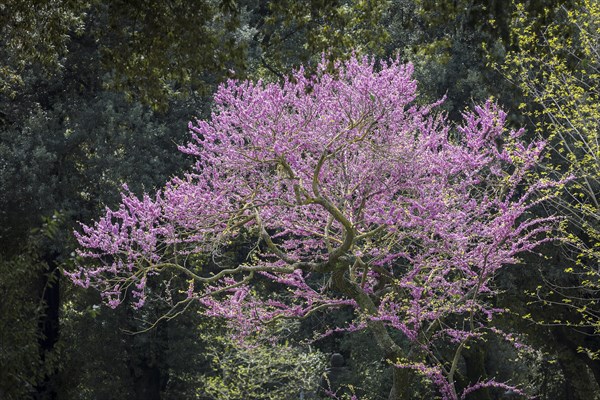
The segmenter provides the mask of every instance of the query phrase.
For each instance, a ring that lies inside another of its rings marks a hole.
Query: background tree
[[[38,248],[43,246],[55,235],[58,222],[56,218],[47,220],[42,229],[32,234],[28,242],[19,248],[20,252],[11,256],[5,255],[0,256],[0,290],[3,300],[0,306],[0,325],[5,328],[0,331],[0,397],[10,399],[28,398],[35,391],[44,391],[46,378],[58,367],[61,351],[44,346],[45,339],[43,324],[45,320],[46,306],[43,300],[45,292],[54,279],[39,279],[50,270],[45,260],[38,257]],[[5,329],[10,327],[15,329]]]
[[[354,53],[381,55],[390,36],[382,21],[389,11],[391,2],[385,0],[365,1],[350,1],[346,0],[298,2],[288,0],[275,2],[264,1],[250,2],[246,5],[253,16],[250,21],[255,33],[251,45],[253,78],[260,78],[274,75],[282,79],[293,68],[302,64],[308,69],[309,65],[316,66],[322,54],[327,53],[337,59],[347,58]]]
[[[68,47],[71,34],[81,33],[84,27],[85,14],[88,5],[81,1],[44,1],[36,2],[35,6],[29,3],[17,0],[6,0],[0,7],[0,54],[3,61],[0,67],[0,94],[9,94],[14,96],[24,82],[22,75],[27,68],[34,64],[39,68],[38,73],[43,76],[48,76],[60,68],[64,58],[68,53]]]
[[[516,109],[521,100],[510,83],[506,81],[500,73],[486,64],[486,55],[501,61],[512,45],[510,34],[514,21],[512,17],[517,3],[530,14],[538,26],[543,26],[552,19],[543,11],[547,8],[562,4],[563,0],[549,1],[528,0],[511,3],[493,0],[474,0],[440,1],[420,0],[415,2],[402,1],[394,3],[395,11],[390,17],[392,52],[399,49],[407,59],[414,63],[417,76],[426,96],[432,101],[446,94],[448,99],[444,106],[453,121],[461,120],[461,113],[465,108],[484,101],[492,96],[502,105],[511,109]],[[510,116],[518,126],[524,125],[527,121],[514,111]]]
[[[539,300],[537,304],[552,311],[552,315],[542,312],[528,312],[527,316],[554,327],[552,331],[574,357],[588,366],[599,384],[600,375],[598,329],[598,302],[599,220],[598,195],[600,188],[600,171],[598,131],[600,111],[598,107],[599,51],[598,28],[600,24],[600,9],[594,1],[576,1],[563,6],[546,9],[545,14],[549,24],[542,26],[521,6],[517,7],[512,35],[516,49],[508,54],[502,72],[521,89],[532,105],[522,104],[522,108],[535,124],[537,133],[548,138],[553,150],[545,161],[545,174],[556,176],[570,174],[576,177],[565,194],[554,201],[551,209],[567,216],[569,223],[563,227],[570,240],[555,257],[556,269],[543,272],[543,281],[530,290]],[[584,391],[583,385],[573,384],[577,391]]]

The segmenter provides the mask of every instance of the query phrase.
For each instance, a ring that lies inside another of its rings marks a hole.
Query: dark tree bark
[[[372,298],[359,287],[356,283],[352,282],[345,278],[346,268],[338,268],[333,269],[331,278],[333,286],[341,292],[355,300],[364,312],[374,315],[377,313],[377,308]],[[385,355],[386,360],[394,362],[401,358],[406,352],[393,340],[384,324],[380,321],[370,321],[369,327],[378,346]],[[409,400],[413,399],[410,388],[410,384],[414,377],[414,373],[408,369],[402,369],[392,366],[393,383],[389,395],[388,400]]]
[[[41,333],[41,337],[38,344],[42,360],[47,361],[47,355],[54,350],[55,346],[59,339],[60,327],[59,313],[60,307],[60,273],[57,262],[58,254],[54,253],[45,256],[44,259],[49,269],[41,277],[41,289],[40,298],[44,307],[44,312],[41,317],[39,323],[39,328]],[[58,378],[58,371],[55,365],[51,365],[49,371],[45,376],[41,384],[36,387],[36,391],[35,398],[42,400],[57,400],[56,385],[56,381]]]
[[[469,385],[481,381],[485,381],[488,376],[485,366],[485,351],[483,347],[485,345],[481,342],[476,343],[471,343],[470,348],[463,351],[463,357],[465,361],[466,371],[466,384]],[[492,400],[491,394],[488,388],[484,388],[476,391],[466,397],[467,400]]]
[[[563,372],[565,380],[565,388],[566,400],[590,400],[599,398],[600,388],[597,381],[596,371],[592,368],[588,368],[590,362],[593,363],[593,359],[587,362],[588,356],[577,351],[578,346],[573,340],[569,338],[566,327],[558,327],[552,330],[552,334],[556,341],[557,355],[559,364]]]
[[[147,359],[143,359],[142,362],[137,365],[134,374],[134,388],[136,400],[160,400],[161,396],[161,372],[159,366],[154,363],[149,362]]]

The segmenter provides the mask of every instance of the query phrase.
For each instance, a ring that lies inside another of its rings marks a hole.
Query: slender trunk
[[[60,302],[59,271],[56,259],[58,255],[53,253],[44,258],[48,266],[48,271],[45,271],[42,277],[42,291],[40,296],[44,306],[44,313],[39,322],[39,328],[42,335],[39,341],[39,347],[42,359],[45,363],[49,363],[47,355],[52,352],[59,338],[59,316]],[[57,372],[57,365],[50,365],[41,384],[36,387],[35,399],[54,400],[57,398],[56,388]]]
[[[415,398],[411,394],[411,390],[410,390],[412,378],[415,378],[413,372],[407,369],[401,369],[392,367],[393,381],[392,387],[389,395],[388,400],[407,400]]]

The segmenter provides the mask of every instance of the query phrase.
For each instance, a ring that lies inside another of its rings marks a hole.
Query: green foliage
[[[477,1],[438,1],[421,0],[417,1],[401,1],[394,4],[395,12],[389,17],[390,35],[397,47],[387,52],[400,50],[403,56],[414,64],[417,77],[421,84],[420,89],[429,101],[435,101],[444,96],[448,96],[443,106],[449,113],[452,119],[459,119],[463,110],[474,102],[486,101],[490,96],[501,97],[502,90],[493,71],[486,70],[483,54],[483,43],[502,39],[502,23],[506,9],[499,2]],[[491,25],[488,21],[493,19],[500,22]]]
[[[297,329],[290,323],[282,323],[271,329],[281,339],[276,342],[249,344],[242,345],[231,338],[231,333],[218,328],[214,322],[208,322],[201,338],[208,344],[205,353],[212,371],[200,379],[201,383],[197,395],[207,395],[216,400],[287,399],[297,399],[302,392],[306,396],[316,392],[322,372],[325,368],[325,358],[323,354],[309,347],[299,347],[288,342],[285,337]]]
[[[15,97],[23,87],[26,70],[35,70],[37,74],[50,76],[63,71],[70,51],[76,50],[77,45],[86,42],[98,51],[105,86],[126,93],[128,98],[138,100],[164,111],[175,96],[188,95],[194,90],[210,91],[209,86],[224,78],[229,67],[242,65],[243,47],[235,38],[236,15],[230,1],[215,2],[211,1],[131,2],[120,1],[110,2],[75,0],[45,1],[32,3],[10,0],[0,5],[0,51],[3,61],[0,65],[0,93]]]
[[[98,300],[68,292],[62,295],[61,324],[62,334],[52,354],[41,352],[44,307],[42,288],[60,289],[54,280],[48,280],[46,258],[52,257],[54,267],[68,259],[72,249],[72,232],[78,220],[85,220],[99,209],[118,200],[121,182],[138,181],[131,189],[139,193],[153,188],[155,183],[166,179],[184,164],[184,157],[173,158],[173,151],[187,133],[186,126],[192,110],[203,110],[202,98],[194,97],[184,100],[170,100],[170,114],[160,114],[139,102],[127,101],[126,95],[103,90],[98,49],[84,34],[74,39],[51,81],[34,68],[23,69],[22,82],[14,98],[0,95],[0,250],[1,264],[0,277],[7,313],[0,326],[3,354],[12,366],[4,368],[4,358],[1,372],[21,380],[19,384],[3,381],[16,398],[26,398],[24,393],[40,392],[40,384],[66,398],[116,398],[115,393],[121,393],[124,398],[132,398],[138,383],[132,376],[135,365],[144,367],[147,348],[155,346],[163,358],[166,346],[149,339],[150,345],[140,345],[120,332],[135,316],[91,318]],[[52,240],[39,241],[30,235],[32,228],[41,226],[44,217],[52,214],[60,209],[62,218],[51,225],[54,232]],[[55,370],[60,366],[61,372],[46,380]],[[22,245],[36,240],[35,248]],[[52,311],[58,313],[59,304],[54,304]]]
[[[0,255],[0,311],[0,371],[0,399],[21,399],[29,397],[36,391],[36,386],[41,385],[46,376],[57,368],[59,361],[59,351],[43,352],[37,344],[44,339],[40,327],[46,308],[42,300],[44,291],[57,280],[57,276],[47,276],[49,272],[48,266],[40,256],[45,241],[56,234],[56,221],[49,220],[43,229],[32,235],[28,241],[20,246],[13,256]]]
[[[0,5],[0,57],[3,61],[0,65],[0,95],[7,94],[14,97],[23,83],[23,71],[34,63],[41,67],[40,74],[51,74],[62,67],[63,57],[68,53],[68,45],[70,38],[69,34],[80,34],[84,28],[85,12],[88,6],[87,2],[79,0],[48,0],[36,1],[34,5],[30,2],[18,0],[5,0]]]
[[[600,260],[600,150],[598,135],[600,128],[600,6],[596,1],[580,0],[564,6],[544,9],[544,15],[553,22],[541,27],[522,5],[518,5],[514,17],[513,39],[516,49],[508,53],[501,70],[510,79],[516,83],[533,105],[522,104],[521,108],[536,124],[537,133],[547,138],[553,151],[546,161],[544,175],[573,175],[575,179],[564,196],[554,204],[554,209],[569,219],[563,226],[563,234],[567,237],[568,245],[563,254],[567,261],[562,264],[562,277],[550,279],[532,292],[540,301],[569,309],[568,314],[544,322],[592,329],[588,333],[600,334],[599,306],[600,276],[597,268]],[[592,358],[600,357],[598,350],[581,348]]]
[[[389,0],[368,1],[364,0],[251,2],[224,0],[172,1],[168,2],[120,1],[109,2],[76,0],[44,1],[32,8],[27,2],[11,1],[0,5],[0,32],[3,38],[0,42],[0,55],[4,56],[0,68],[0,92],[14,97],[21,91],[28,70],[49,77],[68,69],[69,52],[79,52],[82,45],[93,49],[102,82],[105,88],[125,93],[128,99],[151,105],[156,110],[167,111],[171,100],[185,98],[197,93],[210,94],[214,86],[232,74],[244,79],[249,71],[255,76],[279,76],[290,67],[319,57],[325,51],[339,58],[348,57],[353,51],[380,55],[388,38],[387,29],[380,23],[389,6]]]
[[[390,34],[393,42],[397,42],[404,56],[415,64],[417,76],[421,85],[421,89],[431,101],[447,96],[444,106],[453,120],[459,119],[463,110],[474,103],[481,102],[493,97],[508,109],[516,108],[520,100],[513,87],[496,71],[485,64],[486,54],[502,60],[510,45],[513,4],[502,0],[444,0],[440,1],[426,0],[419,0],[412,2],[400,1],[400,10],[396,14],[401,17],[392,18]],[[540,23],[544,23],[539,16],[544,7],[564,2],[564,0],[525,0],[520,2]],[[512,113],[511,119],[517,118],[517,113]]]
[[[38,324],[43,309],[33,290],[25,291],[22,287],[22,282],[31,282],[33,276],[39,271],[43,271],[43,266],[28,258],[28,254],[26,253],[8,260],[0,258],[0,273],[3,277],[0,281],[0,292],[3,299],[0,305],[0,325],[12,329],[1,329],[0,334],[0,394],[1,398],[15,399],[22,398],[34,391],[34,386],[43,380],[43,363],[37,344],[39,338]],[[31,267],[36,266],[37,270]]]
[[[127,103],[122,95],[105,92],[90,99],[75,97],[70,98],[62,97],[54,98],[53,110],[44,109],[40,103],[33,103],[29,112],[23,110],[21,123],[10,124],[0,131],[0,157],[3,161],[0,170],[0,236],[4,237],[3,244],[8,248],[26,234],[28,228],[38,224],[42,216],[50,214],[55,209],[63,210],[71,224],[74,219],[87,219],[88,214],[102,205],[116,202],[121,183],[135,176],[137,185],[131,189],[139,193],[152,188],[157,180],[167,177],[183,165],[183,157],[173,158],[170,153],[185,134],[185,124],[174,121],[178,113],[167,119],[158,117],[146,107],[138,103]]]
[[[65,348],[61,359],[62,369],[61,373],[62,383],[58,391],[59,398],[76,399],[86,399],[109,398],[117,400],[122,400],[134,398],[133,384],[131,380],[128,362],[133,355],[127,347],[127,337],[119,328],[126,324],[126,320],[122,314],[108,313],[99,304],[98,296],[76,292],[69,290],[63,297],[61,325],[61,342]]]
[[[135,311],[129,307],[113,310],[103,305],[98,293],[75,287],[69,287],[63,292],[61,325],[62,367],[59,398],[92,400],[100,398],[145,400],[149,398],[176,399],[197,399],[197,390],[203,382],[202,375],[208,372],[209,365],[203,356],[205,344],[200,338],[202,326],[195,308],[190,306],[188,311],[171,320],[165,319],[156,322],[170,307],[163,302],[149,300],[147,309]]]
[[[284,71],[290,71],[292,67],[311,62],[319,61],[323,53],[328,53],[334,58],[342,59],[347,58],[353,53],[379,55],[383,53],[385,44],[389,41],[388,29],[381,23],[390,8],[390,0],[343,0],[327,1],[317,0],[302,2],[291,0],[260,2],[258,7],[252,9],[255,33],[253,47],[254,75],[259,77],[276,75],[282,77]]]
[[[228,2],[175,0],[167,2],[119,1],[109,3],[99,2],[92,12],[94,18],[89,21],[91,35],[98,40],[101,59],[105,69],[111,76],[106,82],[108,87],[125,92],[130,98],[139,100],[156,108],[165,110],[171,98],[191,95],[196,90],[210,93],[212,85],[227,76],[229,68],[243,68],[244,54],[244,44],[236,40],[237,19],[235,10],[227,6]]]
[[[355,377],[355,387],[360,399],[379,400],[384,400],[388,398],[389,390],[385,390],[392,386],[392,374],[383,354],[373,339],[369,332],[365,331],[351,335],[347,335],[342,338],[341,349],[345,352],[350,353],[348,363],[352,372]]]

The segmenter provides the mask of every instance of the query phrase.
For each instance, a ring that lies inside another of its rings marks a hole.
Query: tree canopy
[[[125,190],[121,206],[78,234],[80,256],[93,261],[68,274],[77,285],[100,287],[109,306],[116,307],[128,291],[137,300],[134,307],[142,307],[148,294],[148,281],[167,269],[189,280],[189,288],[182,302],[200,301],[206,308],[206,315],[229,317],[242,337],[256,331],[263,324],[278,318],[303,317],[324,309],[353,306],[356,318],[348,330],[371,329],[377,342],[399,372],[390,398],[400,398],[406,369],[420,371],[435,383],[444,398],[458,399],[454,384],[457,359],[469,339],[479,337],[497,310],[485,301],[494,292],[492,281],[496,271],[547,240],[556,217],[522,217],[562,182],[544,180],[523,187],[543,148],[543,142],[526,144],[519,139],[523,131],[505,131],[506,114],[490,103],[475,108],[455,130],[434,109],[439,104],[416,105],[416,82],[411,78],[412,67],[395,61],[378,64],[369,58],[352,58],[346,62],[335,62],[332,73],[325,59],[315,75],[307,77],[302,68],[281,85],[230,81],[217,91],[212,119],[189,124],[193,141],[179,149],[198,158],[192,171],[173,180],[154,196],[138,198]],[[225,249],[244,232],[254,244],[240,265],[228,262]],[[287,290],[266,300],[255,295],[249,283],[256,274]],[[418,348],[419,356],[410,359],[386,331],[386,325],[399,331]],[[449,359],[435,351],[439,341],[451,344],[456,350]],[[217,266],[217,272],[208,274],[201,257],[209,257]],[[473,382],[463,393],[501,382]]]

